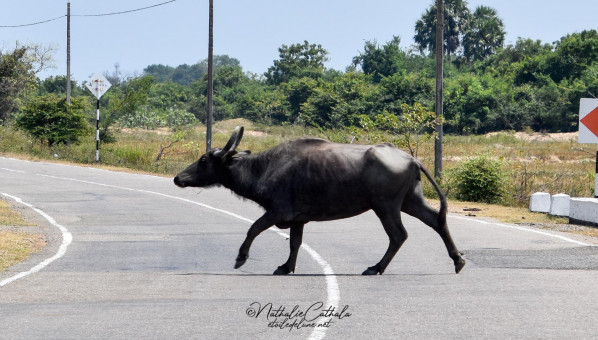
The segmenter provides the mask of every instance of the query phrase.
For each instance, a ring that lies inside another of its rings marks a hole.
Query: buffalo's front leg
[[[288,259],[286,263],[279,267],[277,269],[273,274],[276,275],[284,275],[294,272],[298,253],[298,251],[302,243],[302,239],[304,226],[305,225],[302,224],[298,225],[291,226],[290,231],[290,242],[289,240],[290,248],[290,254]]]
[[[237,269],[243,265],[246,261],[249,254],[249,250],[254,239],[262,232],[275,224],[275,220],[267,213],[255,221],[248,231],[245,239],[243,243],[240,248],[239,252],[234,268]]]

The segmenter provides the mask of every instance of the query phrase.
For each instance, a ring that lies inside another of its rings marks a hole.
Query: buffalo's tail
[[[439,196],[440,202],[440,207],[438,221],[440,228],[446,224],[447,206],[447,200],[445,195],[442,190],[438,184],[424,165],[420,162],[418,162],[421,170],[425,175],[432,185],[433,185]]]

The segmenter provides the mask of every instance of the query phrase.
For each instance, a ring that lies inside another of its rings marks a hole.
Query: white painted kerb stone
[[[542,192],[538,192],[531,195],[530,200],[530,205],[529,209],[533,212],[539,212],[548,213],[550,210],[551,201],[551,197],[549,193]]]
[[[569,218],[572,223],[576,223],[587,224],[591,225],[598,226],[598,199],[594,198],[570,198],[570,211]]]
[[[570,196],[566,194],[558,194],[552,196],[550,210],[549,214],[557,216],[569,216],[570,210]]]

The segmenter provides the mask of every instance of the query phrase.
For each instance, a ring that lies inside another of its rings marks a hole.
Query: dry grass
[[[39,234],[33,234],[0,230],[0,272],[7,268],[28,258],[31,254],[39,252],[44,247],[46,243],[42,236]]]
[[[445,170],[457,167],[462,160],[482,154],[501,160],[508,175],[507,186],[510,197],[506,204],[527,207],[531,193],[541,191],[548,192],[552,194],[565,193],[573,197],[589,197],[593,194],[595,162],[595,145],[577,144],[576,135],[555,136],[536,133],[530,134],[504,132],[485,136],[449,136],[445,137],[443,165]],[[419,156],[431,169],[434,157],[432,145],[424,145]]]
[[[529,223],[552,224],[564,224],[568,223],[568,218],[558,217],[540,213],[534,213],[529,211],[529,209],[521,207],[512,207],[479,203],[454,201],[449,201],[449,212],[462,214],[468,216],[487,218],[492,218],[504,223]]]
[[[501,132],[476,136],[445,136],[443,164],[445,173],[459,165],[462,160],[482,154],[501,160],[508,175],[507,186],[509,197],[504,201],[504,205],[527,207],[530,194],[539,191],[545,191],[552,194],[565,193],[575,197],[587,197],[592,194],[594,179],[595,146],[576,143],[576,134],[552,134]],[[0,154],[20,154],[29,159],[54,160],[105,167],[112,169],[121,168],[169,176],[174,175],[196,160],[205,150],[205,129],[202,125],[177,133],[165,129],[155,130],[130,129],[115,130],[114,134],[119,143],[101,145],[101,165],[95,164],[95,142],[92,136],[79,145],[48,148],[9,127],[0,127]],[[234,127],[240,125],[245,126],[245,135],[238,150],[250,150],[257,153],[285,141],[305,136],[327,137],[317,130],[298,126],[268,126],[256,124],[244,119],[235,119],[215,123],[212,146],[221,147],[226,143]],[[434,157],[433,140],[419,147],[418,156],[431,170]],[[336,139],[349,141],[353,139],[350,131],[339,130],[326,132]],[[443,185],[449,197],[454,194],[449,180]],[[162,149],[160,160],[155,160]],[[355,142],[367,142],[365,138]]]
[[[8,203],[0,199],[0,226],[19,226],[32,225],[27,223],[19,213],[12,209]]]
[[[31,254],[39,252],[45,246],[46,242],[41,234],[18,232],[19,226],[30,226],[31,224],[24,220],[22,216],[11,208],[5,201],[0,200],[0,272],[7,268],[28,258]],[[11,227],[10,230],[6,227]]]
[[[594,237],[598,238],[598,228],[591,228],[587,227],[582,230],[571,230],[567,231],[575,234],[578,234],[583,236]]]

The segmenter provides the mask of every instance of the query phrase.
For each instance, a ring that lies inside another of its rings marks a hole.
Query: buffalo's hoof
[[[243,256],[239,255],[236,259],[236,263],[235,264],[234,269],[237,269],[244,265],[248,257],[249,256]]]
[[[291,271],[287,268],[289,267],[282,265],[284,266],[280,266],[274,271],[273,275],[288,275]]]
[[[466,263],[466,261],[462,259],[459,259],[455,264],[455,271],[457,274],[462,270]]]
[[[362,274],[363,275],[372,275],[383,274],[380,271],[377,266],[373,266],[366,269]]]

